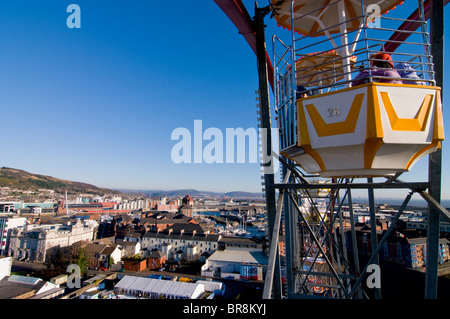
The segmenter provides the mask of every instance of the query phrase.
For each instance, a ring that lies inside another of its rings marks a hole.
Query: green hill
[[[90,184],[65,180],[60,179],[49,176],[34,174],[22,170],[6,167],[2,167],[0,170],[0,186],[5,188],[5,186],[22,190],[27,190],[50,189],[60,193],[67,191],[69,194],[80,193],[95,194],[102,195],[105,193],[114,193],[118,194],[121,192],[98,187]]]

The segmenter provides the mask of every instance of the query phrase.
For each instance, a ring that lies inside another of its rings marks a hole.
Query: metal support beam
[[[278,189],[325,189],[323,188],[332,189],[403,189],[410,189],[417,192],[428,189],[430,184],[426,182],[399,182],[397,183],[374,183],[370,184],[366,183],[332,183],[312,184],[314,183],[306,184],[296,184],[292,183],[282,184],[275,184],[274,187]]]
[[[352,190],[348,189],[348,201],[350,218],[351,228],[351,237],[352,247],[354,266],[354,270],[356,277],[360,276],[359,254],[358,251],[355,224],[354,218],[353,203],[351,191]],[[358,299],[362,299],[362,292],[360,288],[359,287],[357,297],[358,295]]]
[[[370,216],[371,238],[371,247],[372,251],[375,251],[378,245],[377,233],[376,228],[376,215],[375,208],[374,191],[373,187],[368,189],[369,209]],[[374,295],[375,299],[381,299],[381,287],[375,287],[374,290]],[[379,265],[379,259],[378,254],[376,254],[373,263],[377,265]],[[373,183],[373,178],[368,178],[368,183],[371,184]]]
[[[297,287],[296,280],[297,275],[296,271],[299,264],[298,255],[298,238],[299,234],[298,229],[298,218],[297,211],[293,209],[288,196],[284,196],[284,221],[285,241],[286,263],[286,286],[287,298],[290,299],[296,294]],[[295,170],[290,167],[290,160],[280,158],[282,165],[282,171],[283,177],[290,173],[293,175],[299,174]],[[291,175],[290,180],[294,179]]]
[[[281,214],[283,206],[284,194],[284,190],[279,194],[276,213],[271,239],[270,246],[268,263],[265,280],[265,283],[263,291],[263,299],[270,299],[271,297],[274,278],[276,260],[279,258],[279,237],[281,218]],[[289,171],[285,177],[285,181],[289,180],[290,175]]]
[[[419,194],[427,201],[429,205],[439,212],[443,218],[445,218],[450,224],[450,212],[448,211],[438,202],[429,194],[424,191],[419,192]]]
[[[270,11],[266,8],[259,8],[255,2],[255,11],[254,24],[256,36],[256,46],[257,64],[259,80],[259,85],[260,117],[261,127],[266,133],[265,143],[262,145],[265,158],[269,159],[267,163],[263,163],[264,167],[264,178],[265,188],[266,206],[268,218],[268,226],[269,236],[273,234],[276,216],[276,200],[274,184],[274,174],[272,152],[271,127],[271,120],[269,98],[268,61],[266,51],[265,30],[264,17]],[[281,298],[281,274],[279,257],[277,257],[275,262],[274,271],[274,278],[273,295],[276,299]],[[269,242],[273,239],[269,237]]]
[[[437,278],[439,250],[439,222],[440,216],[439,212],[434,206],[430,205],[427,221],[427,252],[426,265],[425,288],[425,299],[437,299]],[[443,87],[444,29],[444,5],[443,0],[431,0],[431,14],[430,21],[431,47],[435,73],[436,86]],[[438,149],[437,151],[429,155],[429,180],[430,184],[429,193],[435,201],[440,202],[441,196],[441,179],[442,157],[441,149]]]

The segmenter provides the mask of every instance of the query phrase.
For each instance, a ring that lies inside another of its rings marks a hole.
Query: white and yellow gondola
[[[309,174],[315,174],[326,178],[349,177],[386,177],[410,170],[419,159],[441,147],[444,136],[444,130],[440,87],[434,86],[431,81],[424,85],[385,83],[370,80],[364,84],[353,86],[351,78],[355,61],[353,55],[357,50],[358,38],[362,33],[367,22],[364,15],[358,19],[353,12],[362,10],[361,6],[355,9],[355,3],[364,3],[364,10],[370,5],[379,4],[382,15],[393,8],[402,1],[352,1],[338,0],[329,5],[320,1],[296,0],[279,2],[276,18],[280,25],[290,28],[292,23],[295,30],[304,34],[310,32],[312,37],[327,35],[336,50],[336,58],[330,62],[342,61],[336,76],[336,65],[327,69],[335,71],[334,75],[324,74],[327,64],[322,62],[320,71],[317,67],[302,68],[302,77],[296,69],[296,85],[306,84],[316,74],[330,80],[345,82],[343,86],[325,90],[319,90],[317,94],[296,99],[294,106],[295,112],[290,111],[290,116],[296,120],[286,123],[287,103],[284,110],[280,107],[279,124],[282,134],[294,136],[291,143],[281,143],[280,153],[296,162]],[[349,29],[356,30],[355,41],[348,42]],[[289,71],[281,79],[289,80],[292,75]],[[316,81],[316,87],[323,85],[320,78]],[[298,68],[302,59],[295,61]],[[340,37],[341,45],[334,43]],[[360,48],[359,53],[363,52],[369,56],[370,52],[364,52]],[[287,132],[291,127],[296,132]],[[340,33],[337,38],[331,35]],[[310,79],[304,83],[301,79]]]

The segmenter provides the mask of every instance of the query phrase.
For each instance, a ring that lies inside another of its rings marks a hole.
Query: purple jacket
[[[371,74],[374,79],[374,82],[390,83],[399,84],[403,84],[403,83],[400,76],[396,70],[390,69],[380,68],[378,69],[373,69],[371,70]],[[370,70],[366,69],[362,71],[355,77],[355,78],[352,84],[352,86],[356,86],[362,84],[367,83],[368,81],[367,77],[369,77],[369,71]],[[377,78],[377,76],[384,77],[394,78],[395,79],[391,79]]]

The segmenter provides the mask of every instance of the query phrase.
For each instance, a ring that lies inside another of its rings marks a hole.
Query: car
[[[224,278],[224,279],[231,280],[235,280],[235,277],[233,276],[227,276],[225,277]]]
[[[174,279],[174,276],[171,276],[163,275],[161,279],[167,280],[171,280],[170,281]]]

